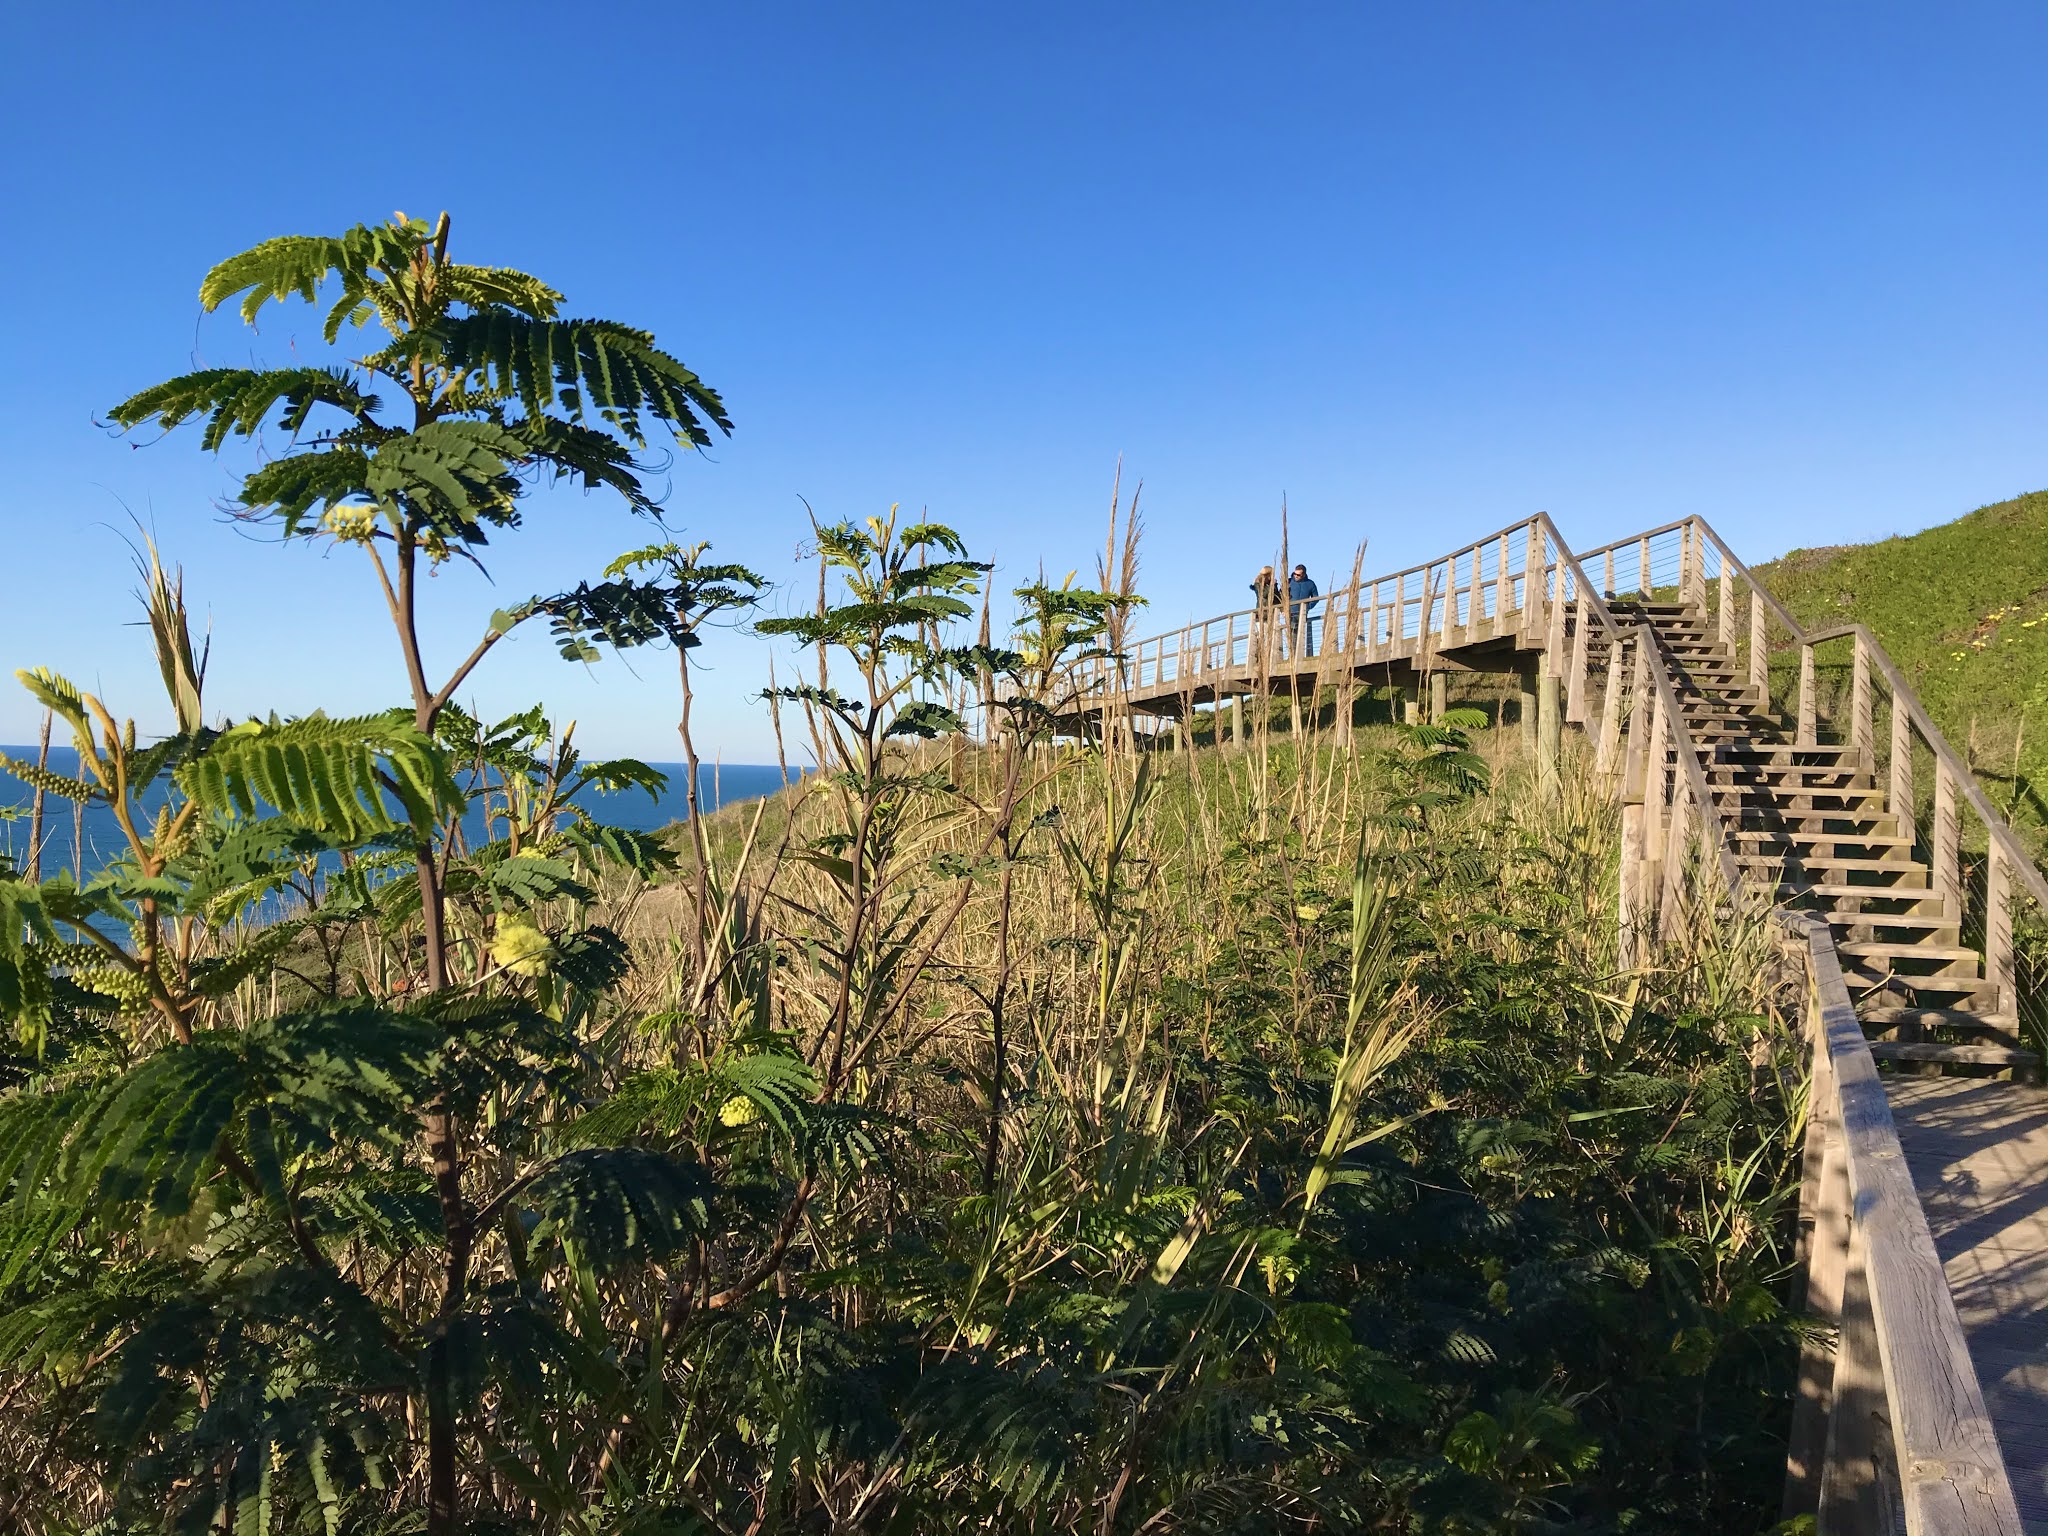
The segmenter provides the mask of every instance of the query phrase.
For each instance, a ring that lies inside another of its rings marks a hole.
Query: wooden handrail
[[[1786,1514],[1818,1513],[1820,1531],[1891,1531],[1897,1511],[1909,1536],[2020,1536],[2022,1529],[2013,1491],[1942,1265],[1897,1137],[1885,1090],[1845,984],[1830,927],[1816,916],[1780,909],[1779,920],[1804,945],[1809,996],[1807,1027],[1814,1057],[1802,1215],[1810,1218],[1808,1301],[1838,1332],[1831,1363],[1823,1340],[1811,1343],[1802,1360],[1802,1383],[1788,1461]]]
[[[1734,556],[1713,528],[1702,517],[1690,519],[1714,545],[1725,563],[1735,569],[1755,596],[1765,604],[1797,642],[1808,642],[1810,638],[1796,620],[1755,576],[1744,563]]]
[[[1324,602],[1349,595],[1355,586],[1360,593],[1405,578],[1432,573],[1466,556],[1492,547],[1505,537],[1538,524],[1551,538],[1562,558],[1576,572],[1582,589],[1597,606],[1597,614],[1608,628],[1613,628],[1612,617],[1547,515],[1540,512],[1493,531],[1451,551],[1406,568],[1348,583],[1318,598]],[[1176,630],[1165,631],[1126,643],[1125,654],[1134,656],[1144,647],[1177,638],[1198,630],[1204,625],[1259,617],[1261,609],[1254,607],[1192,621]],[[1405,610],[1423,601],[1420,593],[1402,598],[1393,617],[1391,639],[1403,639]]]
[[[1874,634],[1859,622],[1805,635],[1805,643],[1813,647],[1838,639],[1856,637],[1868,648],[1868,655],[1890,686],[1894,709],[1903,704],[1913,725],[1944,767],[1953,775],[1961,793],[1984,824],[1988,837],[2000,846],[2029,895],[2048,913],[2048,882],[2010,826],[1984,794],[1973,772],[1927,713],[1898,667]]]

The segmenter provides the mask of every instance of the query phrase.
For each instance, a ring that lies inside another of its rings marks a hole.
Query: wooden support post
[[[1406,596],[1407,574],[1404,572],[1397,576],[1394,602],[1389,630],[1390,654],[1395,655],[1401,654],[1405,631]]]
[[[1647,932],[1656,931],[1661,889],[1661,862],[1666,842],[1666,773],[1668,749],[1664,702],[1661,690],[1653,690],[1649,695],[1651,705],[1646,735],[1642,801],[1645,811],[1645,853],[1650,865],[1644,885],[1643,914]]]
[[[1814,647],[1803,642],[1800,649],[1800,669],[1796,745],[1814,746],[1817,741],[1815,666]]]
[[[1857,753],[1864,774],[1874,774],[1874,727],[1868,644],[1864,635],[1859,630],[1854,637],[1854,655],[1852,669],[1850,742]]]
[[[1243,695],[1234,693],[1229,699],[1230,739],[1233,750],[1241,750],[1244,744],[1244,728]]]
[[[1544,669],[1550,676],[1563,678],[1567,661],[1564,645],[1565,638],[1566,605],[1565,582],[1566,569],[1561,558],[1556,567],[1554,587],[1548,591],[1544,651]]]
[[[1612,598],[1616,595],[1614,586],[1615,578],[1615,566],[1614,551],[1611,546],[1605,551],[1603,577],[1603,597]]]
[[[1753,587],[1749,594],[1749,634],[1750,638],[1749,681],[1758,694],[1758,708],[1767,714],[1770,708],[1768,662],[1768,644],[1764,605],[1757,591]]]
[[[1429,692],[1429,717],[1431,721],[1440,721],[1448,708],[1447,697],[1447,673],[1440,670],[1431,673]]]
[[[1937,758],[1932,835],[1932,880],[1934,892],[1943,900],[1946,916],[1959,923],[1965,913],[1959,867],[1959,833],[1956,788],[1953,776],[1946,762]]]
[[[1644,874],[1644,809],[1641,802],[1625,802],[1622,808],[1618,894],[1618,957],[1623,970],[1632,970],[1643,962],[1642,886]]]
[[[1546,666],[1538,677],[1538,782],[1540,796],[1547,802],[1556,800],[1560,786],[1561,718],[1560,679]]]
[[[1691,827],[1689,786],[1680,765],[1674,765],[1662,860],[1662,889],[1660,893],[1660,935],[1668,939],[1673,935],[1684,910],[1685,859]],[[1678,742],[1673,730],[1670,745],[1675,750]]]
[[[1438,633],[1440,646],[1447,647],[1452,644],[1457,617],[1458,599],[1457,555],[1453,554],[1445,561],[1444,582],[1444,602],[1439,624]]]
[[[1985,947],[1984,976],[1998,987],[1995,1006],[2002,1012],[2016,1016],[2019,1008],[2010,894],[2011,878],[2008,858],[2000,841],[1994,835],[1989,842],[1986,877]]]
[[[1887,806],[1897,819],[1899,834],[1907,839],[1910,846],[1917,838],[1911,727],[1910,717],[1902,701],[1894,693],[1891,703],[1890,757],[1888,768]]]
[[[1808,1029],[1814,1044],[1800,1206],[1800,1223],[1806,1275],[1807,1310],[1823,1327],[1832,1328],[1840,1321],[1849,1243],[1850,1191],[1834,1076],[1817,1003],[1809,1005]],[[1780,1516],[1787,1520],[1817,1512],[1833,1401],[1835,1340],[1816,1330],[1802,1345],[1798,1383],[1788,1441],[1787,1476]]]
[[[1734,643],[1734,608],[1736,593],[1731,563],[1724,550],[1720,555],[1720,565],[1717,590],[1716,631],[1718,643],[1732,655]]]
[[[1519,687],[1519,719],[1521,739],[1524,749],[1533,749],[1537,736],[1537,689],[1535,664],[1531,662],[1520,669],[1517,675]]]
[[[1521,630],[1533,642],[1544,630],[1545,574],[1544,543],[1540,521],[1532,519],[1529,523],[1524,556],[1524,585]]]
[[[1510,540],[1504,532],[1497,542],[1497,563],[1494,619],[1492,633],[1497,636],[1505,632],[1506,618],[1512,606],[1512,579],[1509,571],[1510,553]]]
[[[1899,1505],[1884,1376],[1866,1269],[1866,1225],[1851,1220],[1845,1268],[1827,1437],[1816,1522],[1818,1531],[1829,1534],[1906,1532],[1906,1523]]]
[[[1680,554],[1677,598],[1681,606],[1691,606],[1693,596],[1694,528],[1689,520],[1680,527]]]
[[[1566,717],[1571,723],[1583,725],[1587,714],[1586,690],[1587,686],[1589,617],[1585,597],[1581,594],[1573,604],[1573,634],[1571,642]]]
[[[1628,714],[1628,730],[1624,763],[1622,793],[1626,801],[1641,803],[1645,799],[1652,713],[1649,679],[1649,645],[1639,631],[1632,643],[1633,661],[1627,704]]]
[[[1650,538],[1646,535],[1639,540],[1639,583],[1641,600],[1647,604],[1653,594],[1653,582]]]
[[[1610,637],[1603,699],[1599,722],[1596,770],[1603,778],[1611,777],[1615,769],[1624,696],[1624,674],[1632,641],[1619,637]]]

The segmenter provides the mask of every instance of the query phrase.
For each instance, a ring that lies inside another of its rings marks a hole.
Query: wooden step
[[[1935,995],[1956,999],[1948,1006],[1978,1013],[2000,1012],[2001,1001],[1997,984],[1983,978],[1955,974],[1915,975],[1857,967],[1844,966],[1844,979],[1861,1007],[1889,1006],[1876,1000],[1892,993],[1910,995],[1912,1006],[1926,1006],[1925,997]]]
[[[1827,912],[1828,920],[1840,939],[1855,940],[1867,931],[1869,936],[1860,942],[1878,942],[1874,935],[1879,931],[1917,934],[1920,939],[1937,944],[1959,943],[1958,924],[1944,913],[1927,914],[1876,912],[1835,909]]]
[[[1822,744],[1758,743],[1753,745],[1723,749],[1716,760],[1726,763],[1823,767],[1860,758],[1857,749],[1846,746]]]
[[[2039,1067],[2040,1057],[2034,1052],[2000,1045],[1965,1045],[1924,1042],[1872,1041],[1869,1046],[1872,1056],[1880,1062],[1963,1065],[2030,1070]]]
[[[1749,843],[1780,844],[1792,850],[1813,851],[1823,848],[1837,849],[1847,846],[1867,848],[1886,848],[1904,851],[1912,849],[1913,841],[1903,835],[1871,832],[1807,832],[1770,828],[1734,828],[1728,830],[1729,839]]]
[[[1804,856],[1788,858],[1784,853],[1759,854],[1737,853],[1735,857],[1738,864],[1776,869],[1792,864],[1805,868],[1878,872],[1924,869],[1905,860],[1877,860],[1830,856]]]
[[[1847,823],[1857,827],[1898,826],[1898,817],[1886,809],[1836,810],[1811,810],[1768,805],[1741,808],[1735,818],[1739,827],[1746,830],[1841,831],[1841,827],[1817,825],[1823,823]]]
[[[1917,908],[1940,903],[1941,899],[1927,882],[1927,867],[1915,864],[1898,864],[1886,868],[1907,877],[1896,883],[1887,885],[1819,882],[1780,890],[1780,900],[1790,901],[1810,898],[1825,902],[1855,900],[1867,902],[1908,903]]]
[[[1858,790],[1771,791],[1755,786],[1715,786],[1710,789],[1717,805],[1782,811],[1789,814],[1827,815],[1832,814],[1858,814],[1860,807],[1873,805],[1882,811],[1888,797],[1876,789]],[[1851,804],[1820,806],[1812,803],[1821,800],[1855,803]]]
[[[1837,943],[1838,953],[1855,961],[1857,969],[1870,970],[1884,968],[1908,981],[1939,976],[1944,979],[1980,974],[1981,958],[1976,950],[1931,942],[1846,941]],[[1898,970],[1901,964],[1934,967],[1927,970]],[[1956,968],[1968,966],[1967,972]]]
[[[1951,1009],[1899,1007],[1877,1007],[1859,1011],[1859,1019],[1867,1029],[1885,1033],[1904,1031],[1908,1042],[1920,1032],[1937,1029],[1982,1035],[1994,1034],[2005,1036],[2006,1043],[2017,1044],[2018,1018],[2008,1013],[1974,1013]]]
[[[1772,788],[1772,780],[1794,782],[1807,788],[1788,790],[1793,793],[1815,792],[1810,781],[1826,779],[1846,782],[1818,785],[1818,792],[1867,790],[1873,787],[1866,776],[1856,769],[1827,767],[1774,767],[1766,765],[1727,764],[1710,761],[1703,766],[1711,784],[1725,787]]]

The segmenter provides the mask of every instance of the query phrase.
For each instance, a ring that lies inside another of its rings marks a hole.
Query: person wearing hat
[[[1319,596],[1319,587],[1308,574],[1305,565],[1296,564],[1287,581],[1289,633],[1299,638],[1302,656],[1309,657],[1315,656],[1314,631],[1314,609]]]
[[[1251,639],[1251,654],[1255,658],[1261,653],[1268,642],[1268,630],[1277,618],[1282,602],[1281,588],[1273,566],[1265,565],[1249,585],[1254,596]]]

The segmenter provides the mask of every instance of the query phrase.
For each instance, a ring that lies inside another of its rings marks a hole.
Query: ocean
[[[668,775],[669,784],[657,798],[641,790],[585,796],[585,806],[599,821],[637,831],[653,831],[688,818],[685,791],[686,764],[658,761],[649,765]],[[782,770],[775,766],[703,763],[699,775],[699,804],[707,811],[769,795],[784,785]],[[25,860],[29,834],[30,788],[0,770],[0,849],[19,867]],[[111,810],[100,803],[89,806],[75,830],[81,863],[89,875],[126,846]],[[74,824],[71,803],[53,798],[46,800],[43,864],[45,875],[73,866]],[[77,774],[78,761],[75,749],[51,745],[48,770],[70,778]],[[0,744],[7,757],[34,763],[36,747]],[[481,830],[481,812],[473,814],[472,838]]]

